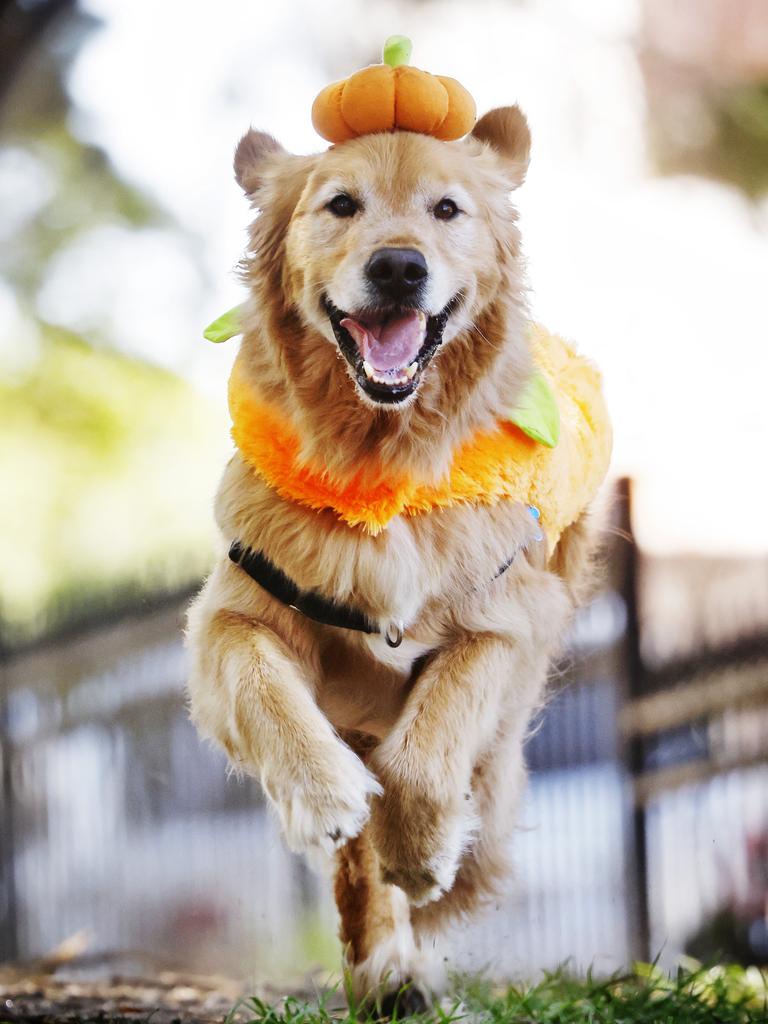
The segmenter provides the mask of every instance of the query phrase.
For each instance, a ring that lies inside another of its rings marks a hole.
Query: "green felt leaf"
[[[559,410],[553,393],[548,383],[541,373],[533,373],[516,407],[509,411],[507,418],[531,438],[550,447],[556,447],[560,433],[560,423]]]
[[[205,328],[203,335],[205,339],[215,343],[222,343],[237,335],[242,333],[241,315],[243,308],[243,304],[232,308],[220,316]]]
[[[412,44],[410,39],[402,35],[391,35],[385,42],[383,49],[383,62],[393,68],[398,66],[405,65],[409,63],[412,51]]]

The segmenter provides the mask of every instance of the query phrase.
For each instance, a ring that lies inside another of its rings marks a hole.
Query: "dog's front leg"
[[[260,778],[267,796],[276,809],[288,844],[297,852],[319,847],[329,852],[360,833],[369,816],[369,798],[380,791],[380,785],[353,751],[341,741],[315,702],[307,676],[296,656],[271,629],[241,614],[224,610],[206,612],[204,594],[189,614],[188,639],[192,660],[189,686],[192,716],[201,731],[220,742],[238,767]]]
[[[538,703],[547,673],[548,657],[567,614],[568,602],[560,582],[549,573],[527,573],[525,581],[509,581],[501,609],[509,627],[507,631],[466,633],[457,637],[430,661],[416,683],[395,726],[374,753],[371,763],[385,791],[374,803],[371,824],[374,842],[383,866],[384,879],[403,888],[414,904],[420,905],[436,899],[451,887],[464,850],[468,849],[476,823],[473,804],[472,775],[475,765],[494,743],[501,718],[518,718],[521,744],[525,724]]]

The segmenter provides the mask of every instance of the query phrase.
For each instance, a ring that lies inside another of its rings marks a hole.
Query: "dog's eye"
[[[351,217],[358,211],[358,205],[352,197],[346,193],[342,193],[337,195],[327,204],[326,208],[337,217]]]
[[[433,210],[434,215],[437,219],[444,220],[451,220],[459,213],[459,209],[456,203],[452,200],[448,198],[442,198],[435,206]]]

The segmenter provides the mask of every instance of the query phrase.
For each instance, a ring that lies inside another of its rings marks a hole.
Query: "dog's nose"
[[[419,289],[428,275],[428,270],[425,258],[419,251],[412,249],[387,247],[377,250],[372,255],[366,267],[366,275],[380,294],[392,299],[401,300],[413,296]]]

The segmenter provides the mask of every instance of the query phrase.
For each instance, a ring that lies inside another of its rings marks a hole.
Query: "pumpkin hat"
[[[383,62],[359,70],[343,81],[333,83],[322,90],[315,100],[312,109],[312,120],[315,130],[330,143],[340,143],[363,135],[394,130],[405,130],[426,134],[445,141],[455,140],[467,134],[475,124],[477,106],[469,92],[455,79],[431,74],[409,65],[412,47],[410,39],[396,34],[386,40],[383,50]]]

